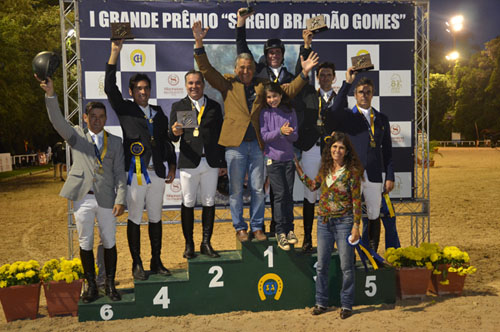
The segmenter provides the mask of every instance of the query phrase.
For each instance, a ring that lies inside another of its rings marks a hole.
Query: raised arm
[[[218,90],[224,95],[231,86],[229,82],[225,79],[223,75],[216,70],[210,63],[209,61],[203,45],[203,40],[206,35],[208,31],[208,28],[202,29],[201,22],[197,21],[192,25],[193,36],[195,40],[195,59],[200,70],[205,78],[210,84],[213,87]]]
[[[247,18],[253,15],[253,12],[249,14],[241,16],[239,11],[245,8],[240,8],[237,12],[236,38],[236,42],[237,52],[238,55],[242,53],[248,53],[253,55],[250,50],[247,43],[246,38],[246,29],[245,25],[246,21]]]
[[[308,74],[318,62],[319,60],[317,53],[311,52],[305,61],[301,55],[302,70],[300,73],[291,83],[287,84],[282,84],[281,86],[283,90],[289,97],[293,99],[301,90],[307,83],[308,79]]]
[[[66,120],[62,114],[59,106],[57,96],[54,91],[53,82],[51,78],[41,81],[35,76],[40,82],[40,86],[45,92],[45,100],[48,116],[50,121],[55,129],[63,139],[67,141],[72,146],[76,144],[76,140],[77,134],[75,130]]]
[[[312,51],[311,44],[312,46],[312,40],[313,34],[311,31],[307,30],[303,30],[302,35],[304,41],[304,45],[301,45],[299,54],[296,65],[295,72],[295,76],[299,75],[302,70],[301,55],[306,60]]]
[[[111,52],[106,66],[105,79],[105,84],[104,89],[110,103],[112,107],[119,116],[125,109],[122,105],[126,102],[125,101],[117,85],[116,81],[117,61],[123,45],[123,39],[119,40],[113,40],[111,43]]]

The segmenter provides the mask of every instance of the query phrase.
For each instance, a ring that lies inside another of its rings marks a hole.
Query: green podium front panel
[[[300,249],[284,251],[277,247],[276,240],[273,238],[262,242],[255,241],[237,244],[237,251],[220,251],[221,257],[216,259],[201,255],[188,261],[188,270],[175,270],[171,276],[150,275],[147,281],[134,281],[134,289],[118,289],[122,295],[122,301],[113,302],[107,297],[102,297],[90,304],[79,303],[79,320],[110,320],[151,316],[172,316],[190,314],[211,314],[242,310],[257,311],[292,309],[310,307],[315,304],[316,255],[303,254]],[[392,270],[380,270],[366,274],[364,270],[358,267],[356,271],[356,304],[393,303],[395,299],[394,274]],[[338,254],[333,252],[330,266],[330,305],[340,306],[341,273]],[[376,284],[376,291],[366,292],[366,287],[372,287],[372,283]],[[386,278],[390,281],[381,281]]]
[[[394,268],[380,267],[376,270],[374,270],[370,267],[367,272],[360,261],[356,266],[355,277],[356,282],[355,287],[355,305],[365,305],[386,303],[388,304],[396,302],[396,280]]]

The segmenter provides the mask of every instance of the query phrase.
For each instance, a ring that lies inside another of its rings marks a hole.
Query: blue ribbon
[[[138,156],[136,156],[131,158],[131,161],[129,169],[128,176],[127,185],[131,185],[133,175],[136,171],[136,167],[135,158],[140,158],[141,170],[141,172],[145,179],[147,184],[151,184],[151,181],[147,172],[147,168],[145,166],[143,158]]]
[[[347,243],[355,248],[364,266],[366,272],[368,272],[368,267],[366,261],[368,258],[365,252],[361,249],[360,244],[364,249],[368,251],[372,258],[380,263],[384,263],[385,261],[383,258],[370,248],[370,247],[360,240],[353,244],[349,240],[350,235],[348,235],[346,239]]]

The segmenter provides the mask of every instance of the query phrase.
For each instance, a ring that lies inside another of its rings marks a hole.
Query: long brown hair
[[[344,158],[344,164],[347,170],[349,170],[353,176],[359,176],[363,178],[364,169],[351,142],[349,138],[345,133],[336,131],[338,132],[332,132],[331,136],[325,137],[325,145],[323,149],[320,169],[319,172],[324,179],[333,169],[334,163],[331,154],[331,146],[337,142],[341,142],[346,148],[346,152]]]

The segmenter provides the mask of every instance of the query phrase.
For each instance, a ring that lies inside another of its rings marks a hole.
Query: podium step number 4
[[[90,304],[79,303],[79,321],[97,321],[136,318],[150,316],[170,316],[185,315],[189,313],[203,315],[243,310],[256,311],[282,310],[312,307],[315,303],[316,255],[303,254],[299,248],[286,251],[278,249],[275,238],[261,242],[255,241],[242,243],[237,242],[237,250],[220,252],[221,257],[215,259],[200,255],[188,261],[188,270],[177,270],[167,277],[152,275],[145,281],[134,281],[134,289],[119,289],[123,300],[114,303],[105,296]],[[395,277],[394,270],[389,268],[371,269],[367,272],[360,263],[356,266],[355,305],[368,304],[395,303]],[[341,275],[339,257],[334,252],[330,266],[330,306],[340,306]]]

